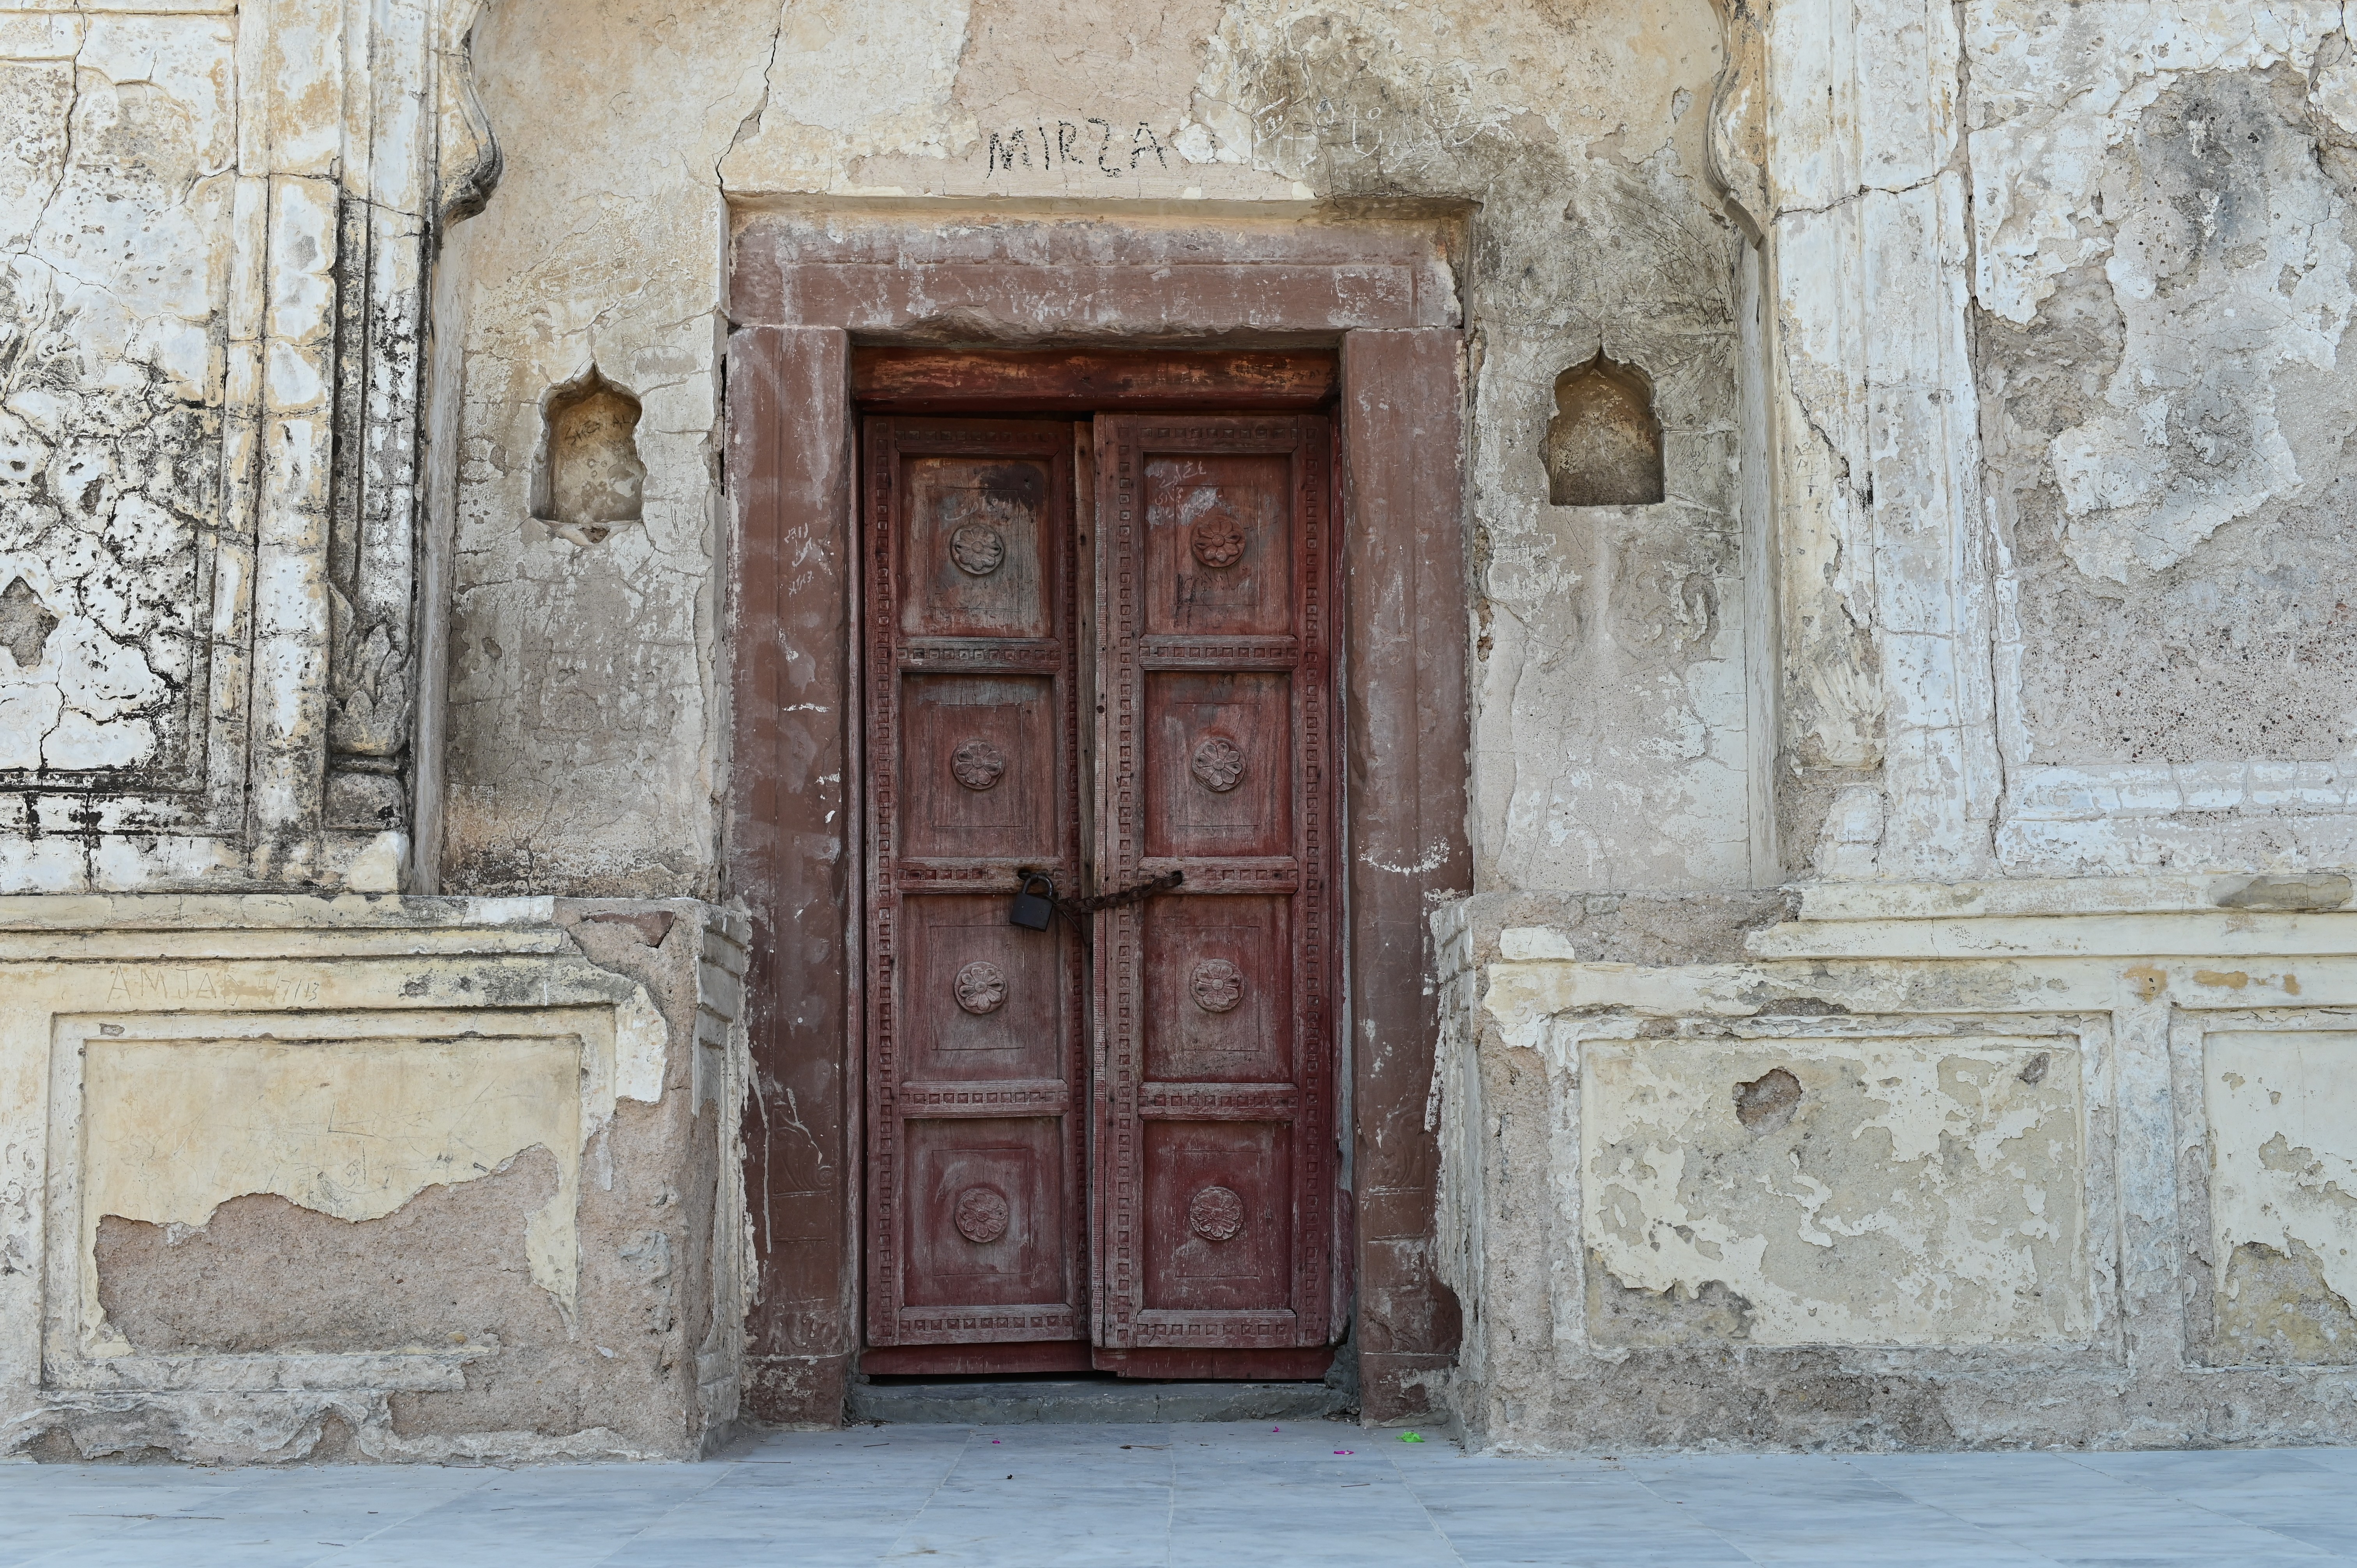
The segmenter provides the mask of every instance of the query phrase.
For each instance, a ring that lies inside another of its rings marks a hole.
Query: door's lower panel
[[[1149,1349],[1126,1351],[1094,1348],[1083,1340],[1072,1342],[994,1345],[868,1347],[861,1355],[858,1369],[866,1376],[1019,1376],[1095,1370],[1135,1379],[1166,1380],[1315,1380],[1325,1377],[1336,1354],[1334,1347],[1249,1350]]]
[[[962,1333],[995,1339],[1062,1337],[1075,1330],[1064,1262],[1063,1118],[904,1120],[905,1161],[911,1187],[901,1212],[907,1223],[901,1315],[903,1333]],[[1047,1330],[1043,1335],[1017,1332],[1028,1320]]]
[[[859,1369],[866,1376],[1011,1376],[1092,1370],[1092,1347],[1083,1339],[1062,1342],[964,1346],[911,1346],[869,1347],[860,1356]]]
[[[1125,1377],[1176,1380],[1314,1380],[1323,1378],[1334,1360],[1334,1346],[1246,1350],[1152,1349],[1129,1350],[1096,1349],[1093,1358],[1094,1368]]]

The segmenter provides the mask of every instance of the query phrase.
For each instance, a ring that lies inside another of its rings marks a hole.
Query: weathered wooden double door
[[[1317,1376],[1339,1323],[1335,1034],[1339,1005],[1335,530],[1329,422],[1293,415],[1104,414],[1089,421],[870,418],[864,430],[867,1351],[869,1372],[1002,1372],[1095,1368],[1149,1377]],[[1031,930],[1009,922],[1023,873],[1045,873],[1067,900],[1116,892],[1176,870],[1176,889]]]

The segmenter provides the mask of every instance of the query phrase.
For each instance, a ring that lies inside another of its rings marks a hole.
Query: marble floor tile
[[[921,1563],[942,1568],[2357,1568],[2357,1451],[2309,1449],[2094,1455],[2050,1453],[1844,1455],[1468,1456],[1437,1439],[1415,1445],[1337,1423],[1133,1427],[860,1428],[838,1433],[749,1434],[705,1465],[564,1466],[522,1470],[393,1466],[208,1470],[139,1466],[0,1466],[0,1568],[847,1568]]]

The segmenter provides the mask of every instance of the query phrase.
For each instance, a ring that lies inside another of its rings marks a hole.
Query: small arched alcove
[[[1609,360],[1600,349],[1592,360],[1566,371],[1555,381],[1555,412],[1547,427],[1544,449],[1552,504],[1562,506],[1618,506],[1654,504],[1664,500],[1665,486],[1661,425],[1654,410],[1652,382],[1641,369]]]
[[[642,409],[637,397],[605,379],[594,363],[580,378],[553,389],[543,402],[544,425],[541,461],[533,476],[533,511],[534,518],[579,546],[602,542],[619,526],[642,520],[644,468],[634,436]]]

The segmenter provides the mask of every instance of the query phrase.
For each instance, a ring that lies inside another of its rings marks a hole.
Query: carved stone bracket
[[[435,207],[439,227],[446,229],[483,210],[503,171],[503,156],[474,85],[472,35],[486,8],[487,0],[446,0],[436,42],[436,179]]]
[[[1767,177],[1768,134],[1767,40],[1762,18],[1770,0],[1721,0],[1725,38],[1724,61],[1714,86],[1708,118],[1707,176],[1753,243],[1760,244],[1771,215]]]

